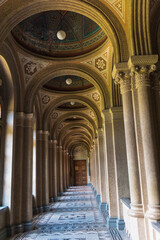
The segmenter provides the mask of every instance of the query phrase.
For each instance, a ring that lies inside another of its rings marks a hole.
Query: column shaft
[[[98,130],[98,134],[99,150],[100,164],[101,180],[101,197],[102,203],[107,203],[107,178],[106,174],[107,169],[106,160],[105,150],[104,137],[104,132],[102,128],[101,128],[99,129]]]
[[[43,212],[42,201],[42,144],[43,146],[42,140],[43,134],[42,130],[38,130],[40,131],[37,131],[36,136],[36,197],[37,207],[39,211],[39,212]]]
[[[53,140],[53,181],[52,179],[54,187],[53,188],[53,193],[54,201],[57,201],[57,183],[58,185],[57,180],[57,172],[58,174],[57,167],[57,141],[55,140]]]
[[[52,156],[53,152],[52,145],[53,145],[53,141],[51,139],[49,142],[49,201],[52,202],[53,202],[53,186],[54,188],[53,183],[53,154]]]
[[[42,202],[44,210],[45,211],[49,211],[49,180],[48,163],[48,131],[43,131],[43,140],[42,157]]]
[[[22,182],[22,220],[24,224],[24,230],[26,231],[31,230],[32,226],[31,222],[32,220],[32,170],[33,150],[33,115],[32,113],[30,114],[25,114],[24,117],[24,127],[23,150],[23,156],[22,177],[23,175]]]
[[[146,179],[147,183],[147,190],[148,194],[149,208],[148,217],[152,219],[160,219],[160,198],[159,179],[160,181],[159,170],[158,160],[159,158],[158,153],[158,149],[155,132],[154,125],[152,109],[151,100],[151,83],[149,78],[149,74],[153,69],[154,71],[154,66],[150,65],[152,66],[146,66],[138,67],[135,71],[135,78],[138,97],[139,107],[140,121],[142,137],[143,150],[144,154],[145,169],[147,177]]]
[[[59,164],[60,176],[59,174],[60,178],[59,177],[60,184],[60,195],[64,194],[63,193],[63,157],[62,146],[59,146]]]
[[[24,114],[21,112],[17,113],[15,113],[15,123],[14,142],[13,162],[13,166],[12,185],[12,195],[11,214],[11,224],[16,225],[15,234],[17,231],[17,233],[21,231],[22,229],[21,221],[22,223],[21,215],[22,207],[21,209],[22,199],[22,169],[23,149],[23,133],[24,135],[23,128]]]
[[[97,196],[99,196],[100,198],[101,194],[101,184],[100,169],[100,162],[99,153],[98,138],[95,139],[95,144],[96,158],[96,170],[97,174],[96,172],[97,178],[97,190],[96,188],[97,192]]]

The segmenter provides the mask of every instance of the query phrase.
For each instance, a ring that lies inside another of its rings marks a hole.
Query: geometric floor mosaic
[[[118,231],[114,229],[108,229],[106,222],[101,212],[98,207],[96,200],[91,187],[89,186],[82,186],[78,187],[70,187],[62,196],[58,198],[58,202],[50,204],[50,212],[40,214],[36,216],[33,220],[34,230],[29,232],[17,235],[13,240],[29,240],[33,239],[40,240],[120,240],[124,239]]]

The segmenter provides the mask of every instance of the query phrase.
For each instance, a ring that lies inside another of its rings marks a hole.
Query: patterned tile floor
[[[50,212],[41,214],[35,217],[33,221],[34,227],[33,231],[17,235],[13,240],[27,240],[31,239],[42,240],[121,240],[128,239],[123,231],[118,232],[116,229],[109,229],[106,225],[106,221],[104,217],[100,211],[96,202],[92,189],[88,186],[70,187],[62,196],[58,198],[58,202],[50,204]]]

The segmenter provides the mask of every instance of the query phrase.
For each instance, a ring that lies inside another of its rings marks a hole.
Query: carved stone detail
[[[115,80],[115,84],[120,84],[121,95],[122,94],[123,94],[129,91],[131,91],[131,75],[129,71],[125,72],[118,72],[116,75]]]
[[[48,95],[44,95],[42,98],[42,103],[44,104],[48,104],[50,100],[50,97]]]
[[[136,88],[143,87],[151,87],[152,81],[151,83],[150,77],[150,73],[156,70],[156,65],[152,64],[154,65],[147,66],[149,65],[145,66],[138,66],[132,67],[132,72],[136,73],[135,74],[135,86]]]

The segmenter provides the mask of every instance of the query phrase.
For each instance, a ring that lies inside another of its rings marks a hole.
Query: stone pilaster
[[[159,183],[160,177],[158,159],[159,159],[158,152],[158,148],[156,138],[152,111],[151,94],[151,86],[150,73],[156,69],[155,64],[158,59],[157,55],[152,55],[148,56],[140,56],[134,57],[130,59],[130,66],[132,71],[135,75],[135,86],[137,90],[139,109],[140,124],[142,137],[142,141],[144,157],[145,169],[147,178],[146,179],[147,184],[148,202],[148,211],[146,215],[149,219],[158,220],[160,219],[160,192]]]
[[[101,183],[101,207],[104,206],[106,207],[107,205],[108,196],[107,195],[107,167],[106,158],[105,147],[104,136],[104,132],[103,128],[99,128],[98,131],[98,138],[99,150],[100,166]]]
[[[60,187],[60,195],[63,195],[63,186],[64,188],[63,183],[63,153],[62,146],[59,146],[59,181],[60,185],[59,183]]]
[[[43,132],[42,130],[38,130],[36,133],[36,199],[38,211],[39,213],[43,212],[42,201],[42,151],[43,141],[42,143],[43,139]]]
[[[66,183],[66,190],[68,187],[68,153],[69,152],[65,151],[65,168],[66,166],[65,171],[65,178],[66,180],[65,179]]]
[[[53,186],[54,188],[53,183],[53,145],[52,147],[53,143],[53,140],[49,140],[49,156],[48,154],[49,158],[49,202],[53,202]]]
[[[66,189],[66,152],[64,148],[63,153],[63,188],[65,192]]]
[[[69,154],[67,151],[66,155],[67,153],[66,159],[67,157],[67,189],[70,185],[70,165],[69,158]]]
[[[24,228],[24,231],[28,231],[32,229],[32,170],[33,150],[33,114],[31,113],[29,114],[24,114],[24,122],[23,149],[22,170],[22,216],[22,220]]]
[[[19,113],[15,113],[15,119],[14,138],[14,144],[13,161],[13,165],[12,185],[12,194],[11,213],[11,224],[15,225],[14,226],[14,233],[18,233],[23,231],[22,218],[21,219],[22,203],[22,169],[23,149],[23,143],[22,138],[23,140],[23,135],[24,113],[22,112],[17,112]]]
[[[48,160],[48,138],[49,132],[47,131],[43,131],[43,137],[42,154],[42,203],[44,210],[45,211],[49,211],[49,172],[48,163],[49,165]]]
[[[96,199],[99,204],[101,201],[101,177],[100,168],[100,164],[99,151],[98,138],[95,138],[95,144],[96,160],[96,169],[97,183],[97,187],[96,191],[97,191],[96,195]]]
[[[57,193],[58,195],[57,189],[58,185],[57,187],[58,183],[57,178],[58,178],[57,173],[58,173],[57,168],[57,140],[53,140],[53,181],[52,179],[53,183],[53,195],[54,201],[57,201],[57,195],[58,197]]]
[[[60,194],[60,164],[59,157],[60,149],[58,145],[57,146],[57,196],[61,195]]]
[[[124,229],[124,227],[125,227],[123,218],[122,209],[121,199],[130,197],[129,188],[128,172],[127,163],[126,149],[125,138],[124,126],[123,111],[122,107],[115,107],[111,109],[112,118],[113,134],[114,155],[115,167],[115,175],[117,198],[117,218],[118,216],[117,223],[117,228],[120,230]]]
[[[105,133],[106,154],[107,160],[107,164],[106,168],[107,174],[106,172],[107,178],[106,185],[108,194],[107,198],[107,202],[109,205],[109,215],[107,221],[108,225],[111,227],[116,227],[117,221],[118,212],[117,205],[117,194],[116,175],[115,157],[114,148],[114,138],[113,131],[112,114],[110,110],[108,109],[104,109],[106,110],[103,110],[104,119]]]

